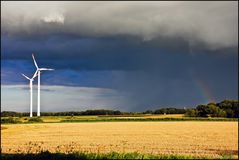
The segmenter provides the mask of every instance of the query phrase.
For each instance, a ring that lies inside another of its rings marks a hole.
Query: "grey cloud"
[[[42,111],[78,111],[90,109],[119,109],[124,111],[128,108],[125,108],[125,100],[127,97],[116,91],[111,89],[102,88],[84,87],[48,86],[42,86],[41,102],[42,106],[41,105]],[[27,90],[23,90],[22,88],[28,88],[24,85],[1,85],[2,94],[1,109],[4,111],[28,111],[29,105],[29,94]],[[33,110],[36,111],[36,103],[37,95],[34,88],[33,96],[34,98]]]
[[[159,38],[175,38],[180,37],[190,42],[192,46],[198,43],[204,43],[209,49],[214,49],[237,46],[238,42],[238,7],[237,2],[136,2],[50,2],[2,2],[2,33],[10,35],[15,34],[21,34],[25,36],[49,35],[58,33],[71,35],[99,37],[110,36],[126,35],[139,37],[145,41],[153,40]]]
[[[1,50],[3,62],[1,75],[5,84],[27,84],[21,77],[20,72],[30,75],[35,68],[31,58],[31,53],[34,52],[40,66],[57,69],[51,73],[45,72],[42,78],[42,85],[63,85],[108,88],[114,89],[118,93],[107,91],[98,92],[87,89],[75,90],[70,87],[70,93],[66,97],[60,92],[56,96],[54,93],[60,90],[66,92],[62,87],[51,91],[43,90],[46,94],[45,103],[57,101],[56,108],[64,100],[69,101],[70,108],[58,108],[69,110],[77,110],[79,106],[106,106],[121,107],[116,109],[131,111],[142,111],[151,107],[174,106],[178,107],[195,105],[209,102],[210,98],[204,97],[195,79],[200,79],[206,83],[216,101],[227,99],[234,99],[238,97],[238,55],[237,42],[238,28],[237,2],[103,2],[2,2],[1,8],[2,12],[2,46]],[[22,105],[28,107],[27,103],[28,94],[27,90],[20,90],[25,99]],[[8,89],[10,95],[16,95],[14,90]],[[9,101],[12,106],[16,105],[10,96]]]

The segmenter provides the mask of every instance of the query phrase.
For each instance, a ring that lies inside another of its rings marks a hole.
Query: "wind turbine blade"
[[[21,75],[24,76],[26,79],[31,80],[30,78],[23,74]]]
[[[55,69],[47,68],[39,68],[39,70],[53,70]]]
[[[38,77],[38,71],[37,69],[32,78],[33,80],[37,75]]]
[[[34,54],[32,54],[32,57],[35,65],[38,70],[38,66],[34,57]]]

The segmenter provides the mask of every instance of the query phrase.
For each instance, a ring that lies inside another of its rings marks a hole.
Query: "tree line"
[[[154,110],[148,110],[142,113],[145,114],[182,114],[186,113],[186,110],[185,109],[171,108],[160,108],[162,109],[157,109],[153,111]]]
[[[100,109],[98,110],[91,110],[81,111],[59,112],[41,112],[41,116],[73,116],[90,115],[120,115],[123,113],[117,110],[116,111],[112,110],[108,110]],[[22,117],[29,116],[29,112],[18,112],[8,111],[5,111],[1,112],[1,117]],[[33,112],[33,116],[35,116],[38,114],[35,112]]]
[[[220,117],[235,118],[239,118],[239,113],[238,100],[225,100],[219,103],[209,103],[206,105],[199,105],[194,109],[188,109],[185,114],[185,116],[194,117]]]
[[[72,116],[93,115],[119,115],[117,116],[124,115],[128,115],[149,114],[185,114],[185,116],[192,117],[223,117],[234,118],[238,118],[238,112],[239,114],[238,107],[238,100],[225,100],[219,103],[210,103],[206,105],[199,105],[195,108],[186,109],[174,108],[173,107],[169,108],[164,108],[153,110],[149,110],[142,112],[122,112],[118,110],[107,110],[103,109],[91,110],[81,111],[61,112],[41,112],[41,116]],[[22,117],[29,116],[29,112],[20,112],[4,111],[2,112],[1,113],[1,117]],[[36,112],[33,112],[33,115],[36,116]]]
[[[106,110],[102,109],[94,110],[78,111],[64,112],[41,112],[41,116],[72,116],[91,115],[129,115],[148,114],[183,114],[187,111],[183,109],[171,108],[162,108],[154,111],[150,110],[148,110],[144,112],[122,112],[118,110]],[[29,116],[29,112],[18,112],[8,111],[4,111],[0,113],[2,117],[22,117]],[[33,116],[37,115],[37,113],[35,112],[33,112]]]
[[[92,115],[129,115],[148,114],[183,114],[187,111],[183,109],[171,108],[162,108],[154,111],[150,110],[148,110],[144,112],[122,112],[118,110],[106,110],[102,109],[96,110],[77,111],[67,112],[41,112],[41,116],[73,116]],[[1,117],[22,117],[29,116],[29,112],[18,112],[8,111],[5,111],[1,112]],[[38,114],[35,112],[33,112],[33,116],[35,116]]]

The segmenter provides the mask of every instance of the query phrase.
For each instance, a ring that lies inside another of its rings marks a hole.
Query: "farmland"
[[[25,124],[37,122],[46,123],[62,123],[83,122],[133,122],[160,121],[238,121],[238,119],[236,118],[232,118],[214,117],[210,118],[194,117],[186,117],[185,118],[183,114],[175,114],[157,115],[138,114],[134,115],[112,115],[84,116],[43,116],[40,118],[35,117],[31,118],[27,117],[1,117],[1,123],[4,124],[18,123]]]
[[[55,121],[55,117],[44,117],[45,123],[21,124],[3,124],[1,130],[2,136],[1,141],[2,149],[2,153],[35,153],[41,151],[48,151],[52,153],[60,152],[64,153],[81,152],[99,153],[106,154],[114,151],[121,153],[131,153],[135,152],[143,154],[158,155],[168,155],[191,156],[201,158],[205,157],[214,158],[221,158],[227,156],[234,158],[238,158],[238,122],[212,122],[192,121],[178,122],[180,121],[164,122],[118,122],[76,123],[48,123]],[[92,116],[90,118],[96,118],[98,117]],[[80,117],[83,118],[88,118],[90,117]]]

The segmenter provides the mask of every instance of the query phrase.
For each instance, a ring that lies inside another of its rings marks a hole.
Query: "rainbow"
[[[193,79],[194,84],[196,88],[200,94],[204,102],[204,103],[215,102],[216,102],[214,95],[212,93],[211,89],[206,82],[201,79],[198,79],[200,78],[194,76]]]

